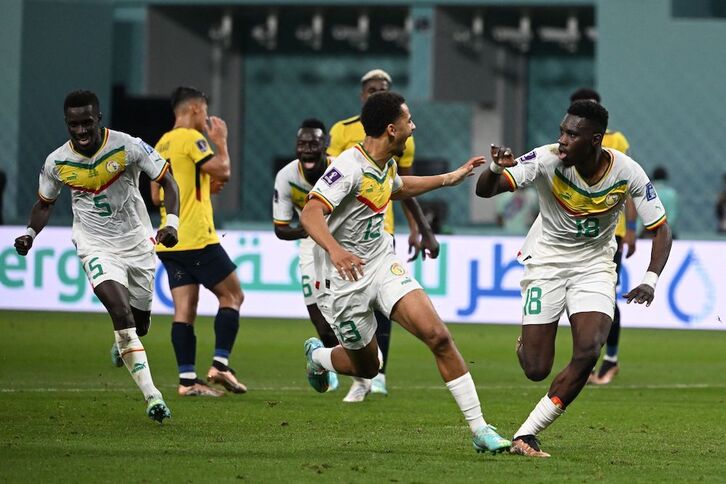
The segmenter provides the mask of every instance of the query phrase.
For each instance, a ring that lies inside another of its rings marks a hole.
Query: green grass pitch
[[[154,378],[172,410],[173,418],[160,426],[146,417],[144,402],[126,370],[111,367],[108,352],[112,339],[111,323],[105,314],[88,314],[0,311],[0,482],[428,482],[722,482],[726,480],[725,421],[726,381],[725,332],[624,330],[621,339],[621,374],[609,387],[587,387],[564,415],[541,435],[543,449],[553,454],[551,459],[537,460],[508,455],[484,455],[473,452],[468,428],[438,374],[429,350],[398,326],[394,327],[389,368],[389,397],[372,396],[361,405],[340,402],[350,383],[345,377],[338,392],[319,395],[308,387],[304,371],[303,341],[312,334],[312,324],[302,321],[243,319],[231,362],[250,393],[226,396],[220,399],[184,398],[176,396],[176,371],[170,340],[170,316],[155,316],[150,334],[144,338]],[[551,377],[540,383],[527,382],[516,361],[514,346],[518,326],[456,325],[449,326],[472,372],[487,419],[509,437],[547,390]],[[201,318],[197,325],[199,374],[205,374],[211,358],[213,340],[211,318]],[[556,369],[569,359],[571,342],[569,327],[560,328]]]

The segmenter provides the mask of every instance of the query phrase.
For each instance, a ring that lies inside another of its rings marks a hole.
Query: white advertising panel
[[[521,312],[519,281],[524,269],[515,259],[523,238],[514,237],[463,236],[441,236],[441,255],[436,260],[416,261],[409,265],[411,271],[428,292],[443,320],[451,322],[519,324]],[[39,235],[28,257],[19,257],[13,246],[14,238],[24,232],[24,227],[0,227],[0,309],[16,309],[62,311],[105,311],[95,297],[76,256],[69,228],[48,227]],[[623,326],[633,327],[707,329],[726,329],[726,273],[719,262],[726,249],[726,242],[684,241],[674,241],[669,261],[658,283],[655,300],[650,307],[626,303],[619,298]],[[272,231],[226,231],[221,243],[238,267],[238,273],[246,297],[242,310],[243,316],[306,318],[307,314],[303,301],[297,265],[297,243],[278,240]],[[635,255],[624,261],[619,297],[641,281],[649,262],[650,241],[639,240]],[[158,265],[153,310],[156,314],[173,312],[164,266]],[[216,299],[207,291],[201,291],[199,313],[209,315],[217,313]],[[406,236],[397,240],[399,257],[406,259]]]

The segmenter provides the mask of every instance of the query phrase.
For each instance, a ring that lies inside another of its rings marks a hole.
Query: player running
[[[177,245],[178,209],[178,191],[176,183],[168,171],[169,166],[151,146],[124,133],[100,127],[102,117],[97,96],[91,91],[75,91],[68,94],[64,103],[65,123],[71,139],[47,156],[39,177],[38,201],[33,206],[26,234],[15,239],[15,247],[20,255],[26,255],[32,247],[34,238],[48,223],[55,202],[64,184],[71,189],[73,217],[72,237],[79,258],[96,295],[106,308],[113,322],[116,343],[122,360],[147,401],[147,415],[160,423],[172,414],[153,382],[145,350],[139,338],[147,333],[149,326],[156,265],[153,251],[157,242],[169,247]],[[159,229],[154,239],[152,226],[138,187],[139,175],[141,171],[161,184],[169,195],[167,201],[167,224]]]

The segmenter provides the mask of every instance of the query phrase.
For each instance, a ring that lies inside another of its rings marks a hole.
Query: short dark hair
[[[404,97],[394,92],[388,91],[384,91],[375,93],[368,97],[362,109],[361,116],[361,121],[367,136],[378,137],[384,133],[388,125],[394,123],[402,113],[401,105],[405,103]]]
[[[318,129],[322,130],[323,134],[327,134],[326,128],[322,121],[318,119],[314,118],[309,118],[304,120],[301,124],[299,129],[307,128]]]
[[[662,166],[659,166],[654,169],[653,176],[653,180],[667,180],[668,178],[668,173],[666,168]]]
[[[593,89],[589,88],[580,88],[573,92],[570,97],[570,101],[573,102],[580,100],[594,100],[599,103],[601,102],[601,97],[598,92]]]
[[[171,105],[174,111],[182,103],[188,100],[193,99],[199,99],[203,100],[208,104],[208,98],[206,94],[202,91],[193,87],[185,86],[179,86],[172,92],[171,99]]]
[[[100,109],[100,104],[97,96],[94,92],[86,90],[77,90],[69,93],[67,95],[64,102],[64,113],[70,108],[84,107],[90,105],[98,113]]]
[[[571,104],[567,111],[568,114],[586,119],[593,124],[597,132],[603,134],[606,132],[609,118],[609,113],[601,104],[586,100],[578,100]]]

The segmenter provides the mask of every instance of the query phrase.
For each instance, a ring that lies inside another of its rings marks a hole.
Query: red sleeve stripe
[[[647,230],[653,230],[657,228],[666,222],[667,221],[665,213],[664,215],[653,223],[649,225],[646,225],[645,228]]]
[[[322,195],[316,192],[310,192],[308,196],[309,199],[313,198],[313,197],[321,201],[326,205],[327,205],[331,212],[333,211],[335,207]]]
[[[517,188],[517,184],[515,180],[512,175],[511,175],[507,169],[503,170],[503,174],[505,178],[510,185],[511,189],[511,191],[515,191]]]

